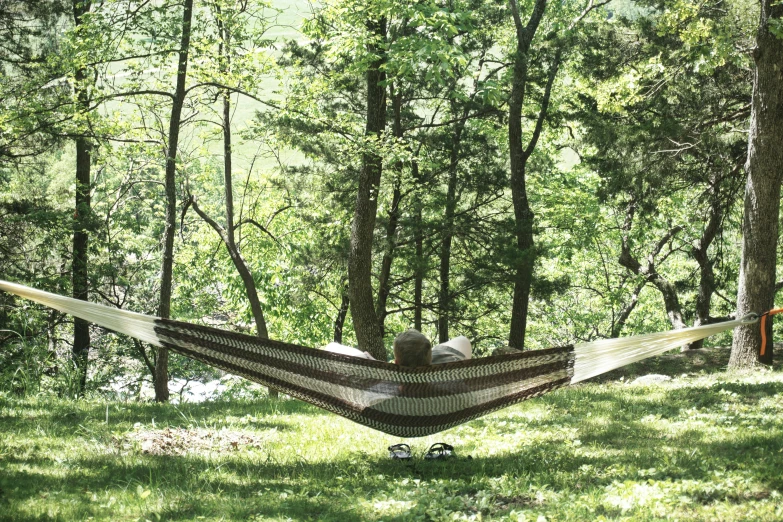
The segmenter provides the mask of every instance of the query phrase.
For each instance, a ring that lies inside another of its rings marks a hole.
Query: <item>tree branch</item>
[[[250,218],[246,218],[239,222],[234,228],[238,227],[243,224],[250,224],[255,226],[265,233],[279,245],[280,243],[278,239],[273,235],[262,225],[255,220]]]
[[[141,342],[134,338],[132,338],[134,345],[142,357],[143,360],[154,380],[156,374],[155,371],[155,366],[150,360]]]
[[[199,216],[215,230],[226,245],[230,245],[230,238],[225,228],[207,215],[204,211],[201,210],[196,201],[196,196],[191,195],[186,204],[186,209],[189,204]],[[183,216],[184,218],[184,211]]]
[[[607,0],[594,4],[593,0],[589,0],[588,4],[578,17],[575,18],[569,26],[568,29],[569,31],[573,29],[580,22],[593,10],[602,6],[609,4],[613,0]]]
[[[529,158],[535,148],[536,145],[542,131],[544,121],[546,117],[551,96],[551,92],[553,84],[559,68],[562,54],[561,48],[559,46],[554,56],[554,62],[550,69],[545,88],[545,90],[535,127],[527,147],[522,154],[525,159]]]

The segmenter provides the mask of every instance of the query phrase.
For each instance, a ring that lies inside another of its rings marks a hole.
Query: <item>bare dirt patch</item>
[[[116,440],[117,445],[124,450],[131,450],[137,448],[144,454],[155,455],[183,455],[208,451],[218,452],[222,453],[247,449],[260,449],[265,441],[265,438],[249,432],[239,430],[223,429],[187,428],[166,428],[158,430],[138,429]]]

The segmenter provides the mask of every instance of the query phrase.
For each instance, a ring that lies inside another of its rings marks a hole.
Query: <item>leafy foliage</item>
[[[442,334],[470,336],[477,354],[485,356],[508,342],[514,267],[528,255],[535,259],[526,347],[534,348],[670,328],[674,308],[658,289],[665,281],[676,298],[682,325],[731,314],[738,270],[739,193],[743,182],[755,7],[744,1],[692,3],[677,0],[618,2],[583,13],[580,2],[550,5],[528,55],[528,84],[521,115],[524,134],[534,132],[552,66],[561,67],[551,86],[548,114],[526,168],[536,248],[520,254],[509,181],[508,109],[516,35],[509,6],[502,2],[333,1],[303,14],[304,5],[222,0],[196,6],[190,68],[177,163],[179,212],[192,194],[206,213],[225,227],[222,97],[230,92],[234,192],[238,216],[237,241],[253,275],[272,337],[313,346],[329,343],[340,323],[346,344],[356,343],[351,317],[341,317],[346,287],[351,224],[363,154],[379,157],[383,165],[372,248],[373,289],[387,347],[396,333],[417,324],[434,341]],[[67,140],[87,135],[93,143],[92,207],[89,222],[91,299],[127,309],[155,314],[165,209],[163,186],[171,92],[174,86],[181,5],[176,2],[107,2],[96,4],[77,28],[61,4],[22,3],[19,12],[42,23],[0,35],[30,62],[29,68],[7,60],[0,90],[7,103],[0,117],[0,272],[3,277],[66,294],[70,292],[73,151]],[[189,211],[180,218],[175,246],[174,316],[249,332],[253,319],[241,279],[213,230]],[[27,344],[2,336],[2,347],[13,346],[11,368],[51,365],[64,372],[71,322],[5,297],[0,312],[0,327],[22,334]],[[137,383],[146,378],[154,350],[93,329],[92,392],[121,376]],[[376,140],[365,137],[366,70],[382,51],[387,129]],[[211,370],[177,359],[170,370],[174,378],[212,377]],[[77,70],[88,70],[89,111],[79,109]],[[38,372],[31,390],[65,390]],[[617,262],[621,256],[655,268],[655,277]],[[386,26],[380,41],[365,22],[384,18]],[[521,14],[529,17],[535,2],[521,2]]]

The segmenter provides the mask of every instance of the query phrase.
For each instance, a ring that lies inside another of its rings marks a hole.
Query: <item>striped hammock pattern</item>
[[[0,280],[0,289],[40,303],[106,328],[173,351],[280,391],[371,428],[399,437],[418,437],[433,434],[517,403],[742,324],[741,320],[685,329],[512,354],[416,368],[407,368],[384,362],[359,358],[173,320],[167,320],[57,295]]]

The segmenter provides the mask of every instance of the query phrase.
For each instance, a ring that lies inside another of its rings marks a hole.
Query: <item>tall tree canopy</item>
[[[690,3],[677,0],[551,1],[441,0],[409,3],[390,0],[317,2],[303,12],[290,2],[82,0],[74,2],[0,2],[0,99],[0,266],[2,277],[118,307],[206,323],[313,346],[337,339],[387,360],[395,333],[414,326],[436,343],[462,333],[472,338],[477,355],[503,348],[532,349],[585,340],[702,324],[772,307],[777,284],[780,113],[781,7],[772,1],[727,0]],[[0,328],[20,335],[2,335],[3,383],[20,381],[13,365],[41,366],[36,383],[61,393],[84,394],[119,383],[135,392],[154,384],[157,400],[167,400],[170,379],[214,375],[206,368],[42,310],[27,315],[13,299],[1,297]],[[734,339],[732,365],[743,366],[757,359],[759,332],[743,328]]]

